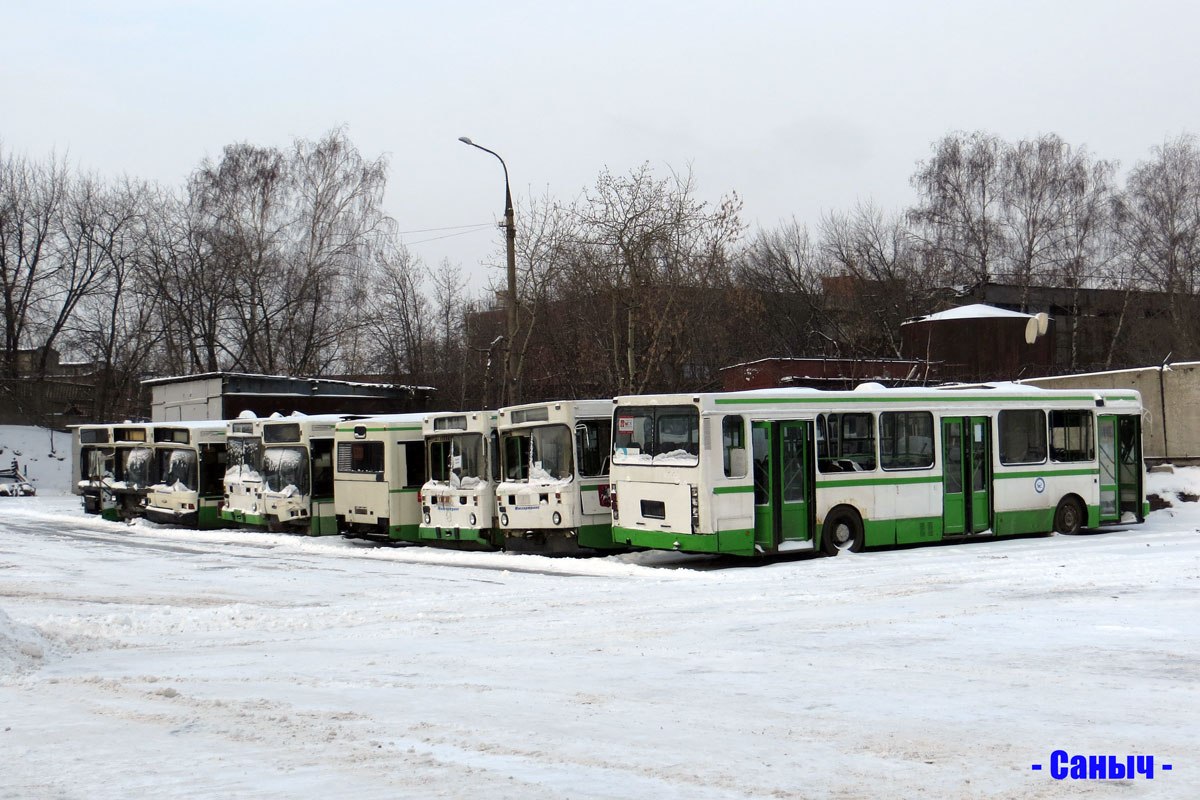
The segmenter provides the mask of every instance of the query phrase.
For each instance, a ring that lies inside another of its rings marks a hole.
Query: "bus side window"
[[[745,437],[745,424],[742,416],[725,416],[722,422],[722,435],[724,476],[730,478],[738,478],[745,477],[747,466],[747,455]]]

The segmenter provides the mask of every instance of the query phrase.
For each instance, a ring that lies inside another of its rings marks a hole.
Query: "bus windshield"
[[[239,477],[254,480],[260,479],[259,473],[262,463],[262,446],[261,441],[258,437],[230,436],[227,442],[227,466],[226,477]]]
[[[572,431],[566,425],[549,425],[508,431],[502,434],[503,472],[505,481],[527,481],[531,483],[544,483],[569,480],[574,474]]]
[[[124,480],[128,485],[140,487],[151,485],[153,451],[147,447],[138,447],[130,450],[127,455],[125,463],[125,471]]]
[[[677,466],[696,466],[699,462],[699,409],[690,405],[674,406],[621,406],[615,411],[613,433],[613,464],[640,465],[657,464]]]
[[[272,447],[263,449],[262,460],[262,469],[264,488],[269,491],[287,494],[296,494],[307,495],[310,491],[308,452],[302,447]]]
[[[167,486],[176,491],[195,491],[197,487],[197,455],[195,451],[184,449],[158,450],[158,484]]]
[[[429,443],[429,451],[430,479],[458,488],[473,488],[488,479],[482,433],[461,433],[451,435],[432,437]]]

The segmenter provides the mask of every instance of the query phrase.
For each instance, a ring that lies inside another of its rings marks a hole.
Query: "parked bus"
[[[141,513],[146,491],[153,478],[151,424],[123,423],[119,424],[93,424],[77,426],[72,448],[79,453],[76,459],[76,485],[82,497],[82,505],[86,513],[99,514],[112,521],[134,517]]]
[[[423,421],[423,432],[426,449],[427,479],[420,491],[421,510],[420,537],[422,541],[485,549],[500,547],[504,543],[495,526],[496,508],[496,484],[499,472],[499,444],[496,429],[497,413],[485,412],[427,414]]]
[[[691,552],[751,555],[792,550],[855,551],[868,547],[990,535],[1061,532],[1143,520],[1146,514],[1140,396],[1133,390],[1045,390],[1010,384],[894,390],[867,383],[854,391],[766,390],[728,393],[620,397],[615,400],[612,459],[614,540],[634,546]]]
[[[609,507],[608,455],[610,446],[612,400],[582,400],[531,404],[500,409],[496,425],[500,443],[502,481],[496,487],[499,527],[505,549],[524,552],[571,553],[582,550],[614,548]]]
[[[397,414],[376,416],[339,422],[335,427],[336,469],[334,476],[334,503],[337,527],[346,537],[419,542],[420,503],[418,493],[425,476],[424,441],[422,435],[422,414]]]
[[[225,496],[220,518],[234,524],[317,535],[337,533],[334,505],[333,435],[336,423],[356,417],[349,415],[313,415],[294,414],[288,417],[252,418],[248,416],[229,422],[227,440],[229,462],[224,481]]]
[[[72,442],[74,473],[73,492],[80,495],[84,513],[101,515],[102,507],[102,486],[105,481],[113,479],[115,468],[115,449],[113,445],[113,426],[109,424],[85,424],[74,426]]]
[[[175,524],[202,529],[218,528],[225,524],[220,515],[223,499],[223,482],[227,465],[227,423],[223,421],[157,423],[153,426],[155,483],[149,487],[146,497],[145,517],[154,522]]]

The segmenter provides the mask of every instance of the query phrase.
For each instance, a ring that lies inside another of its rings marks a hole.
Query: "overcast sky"
[[[573,198],[605,168],[622,174],[646,161],[659,171],[693,169],[704,198],[739,192],[750,231],[794,218],[815,227],[822,214],[868,199],[891,211],[913,200],[909,178],[934,141],[950,131],[984,129],[1010,140],[1051,132],[1129,168],[1168,138],[1199,129],[1200,89],[1200,4],[1193,2],[902,2],[571,2],[254,2],[77,2],[0,0],[0,147],[41,159],[54,150],[82,169],[141,177],[180,187],[191,169],[233,141],[286,147],[296,136],[315,140],[339,124],[367,157],[386,155],[391,165],[386,209],[398,222],[406,243],[430,265],[449,257],[471,275],[476,291],[498,273],[479,266],[500,261],[501,236],[491,227],[442,239],[455,231],[419,231],[497,221],[503,211],[503,174],[496,160],[457,141],[463,134],[500,153],[508,163],[515,195]]]

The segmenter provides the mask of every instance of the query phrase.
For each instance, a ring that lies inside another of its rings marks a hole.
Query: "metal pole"
[[[507,285],[506,344],[506,378],[501,398],[500,405],[514,405],[520,402],[520,394],[517,370],[518,353],[516,345],[518,327],[517,304],[517,287],[515,242],[516,236],[515,217],[511,195],[509,176],[506,164],[498,153],[475,143],[468,137],[459,137],[459,141],[493,155],[500,161],[504,172],[505,184],[505,200],[504,225],[506,236]]]

